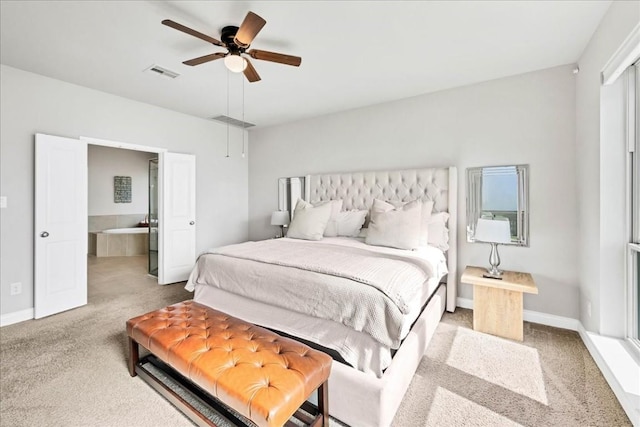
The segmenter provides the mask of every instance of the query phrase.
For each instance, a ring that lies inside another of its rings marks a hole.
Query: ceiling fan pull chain
[[[226,114],[228,118],[229,116],[229,71],[228,69],[226,74],[227,80],[227,105],[226,103],[227,109]],[[230,157],[229,148],[229,120],[227,120],[227,148],[226,157],[228,158]]]
[[[242,158],[245,158],[245,135],[246,131],[245,114],[245,80],[246,79],[242,78],[242,124],[243,122],[242,129]]]

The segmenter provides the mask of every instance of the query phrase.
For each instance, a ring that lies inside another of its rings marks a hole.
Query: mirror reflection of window
[[[518,177],[515,165],[506,167],[500,167],[484,168],[482,172],[482,179],[481,194],[482,200],[481,217],[495,219],[505,218],[509,220],[511,233],[512,238],[517,238],[518,194]]]
[[[528,179],[528,165],[512,165],[507,166],[481,167],[467,168],[467,242],[475,242],[475,232],[478,219],[482,218],[489,219],[508,219],[510,226],[510,232],[512,240],[511,244],[519,246],[529,246]]]

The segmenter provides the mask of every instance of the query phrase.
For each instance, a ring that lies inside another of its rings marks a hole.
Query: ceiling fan
[[[186,65],[193,66],[224,58],[225,65],[231,72],[243,72],[249,82],[255,82],[261,80],[259,75],[249,60],[246,55],[254,59],[279,63],[298,67],[301,63],[300,57],[256,49],[249,49],[251,42],[267,22],[261,17],[253,12],[248,12],[240,27],[232,26],[225,26],[221,31],[221,41],[168,19],[162,21],[162,24],[198,38],[217,46],[226,48],[228,52],[218,52],[182,62]]]

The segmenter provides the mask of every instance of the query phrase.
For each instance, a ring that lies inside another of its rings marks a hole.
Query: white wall
[[[111,215],[146,214],[148,210],[149,159],[157,158],[159,154],[139,151],[113,148],[89,144],[88,149],[88,215]],[[114,203],[114,176],[128,176],[132,178],[132,192],[131,203]]]
[[[539,295],[525,295],[525,308],[573,318],[578,318],[577,213],[575,169],[575,80],[569,65],[402,100],[250,132],[252,154],[249,171],[249,236],[254,239],[272,236],[274,229],[269,225],[270,211],[277,209],[277,178],[327,172],[355,171],[456,165],[459,170],[459,218],[458,222],[459,272],[465,265],[484,265],[488,264],[489,248],[486,244],[466,243],[465,222],[465,168],[479,166],[517,164],[530,164],[530,248],[501,247],[502,268],[531,272],[539,288]],[[472,292],[468,285],[459,285],[460,297],[472,298]]]
[[[226,127],[216,123],[30,73],[2,65],[0,71],[0,194],[8,197],[8,208],[0,210],[0,314],[4,315],[33,307],[33,258],[34,136],[36,132],[75,138],[84,136],[168,149],[170,151],[195,154],[197,159],[197,250],[202,251],[209,247],[242,241],[247,238],[247,159],[241,158],[241,130],[231,134],[234,139],[230,158],[226,158]],[[9,284],[17,281],[23,282],[23,293],[10,297]]]
[[[580,320],[587,330],[621,337],[624,333],[624,282],[620,277],[620,265],[612,264],[608,251],[616,245],[611,240],[619,234],[619,229],[609,230],[625,222],[619,204],[619,194],[610,194],[624,187],[623,163],[620,147],[610,146],[601,139],[601,70],[640,20],[640,2],[630,1],[626,2],[613,2],[578,62],[580,69],[576,83],[576,127],[577,189],[579,204],[578,214],[580,246],[580,273],[581,293]],[[615,216],[619,222],[610,222]],[[591,306],[591,316],[588,309],[589,302]]]

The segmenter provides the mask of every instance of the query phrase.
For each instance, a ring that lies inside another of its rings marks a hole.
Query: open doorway
[[[157,258],[158,194],[158,154],[152,152],[126,149],[89,144],[87,151],[88,181],[88,257],[112,258],[133,257],[144,258],[147,273],[157,277],[158,269]],[[91,278],[91,267],[109,264],[109,260],[88,261],[88,273]]]
[[[147,153],[157,155],[157,178],[156,195],[157,211],[154,221],[157,240],[151,242],[153,247],[157,241],[157,274],[158,284],[164,285],[183,281],[187,279],[195,261],[196,253],[196,162],[195,155],[169,152],[166,149],[112,141],[85,137],[79,138],[90,146],[94,145]]]
[[[88,138],[75,139],[36,133],[35,156],[34,289],[34,318],[40,318],[87,304],[88,213],[88,146],[95,145],[158,154],[157,218],[158,230],[158,284],[169,284],[186,280],[195,260],[196,213],[195,184],[195,155],[172,153],[162,149]],[[149,266],[145,260],[144,269]]]

